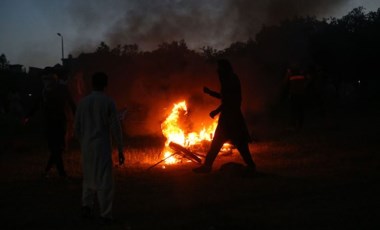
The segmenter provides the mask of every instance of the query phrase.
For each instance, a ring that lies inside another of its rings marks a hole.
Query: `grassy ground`
[[[310,117],[304,130],[297,132],[288,132],[280,121],[266,121],[257,126],[259,141],[250,146],[259,171],[255,176],[243,174],[238,167],[230,167],[223,171],[218,170],[223,165],[230,162],[243,163],[237,152],[230,156],[221,156],[216,159],[214,170],[211,174],[203,175],[193,174],[191,169],[197,165],[190,163],[184,163],[162,169],[161,165],[149,171],[145,170],[160,159],[159,155],[160,149],[143,142],[139,145],[131,145],[126,152],[126,167],[121,168],[115,167],[116,187],[114,205],[115,224],[108,226],[100,226],[97,219],[84,221],[80,217],[81,181],[80,151],[74,147],[64,154],[65,165],[72,178],[68,183],[57,178],[43,179],[39,176],[49,155],[40,133],[30,136],[30,130],[14,131],[11,138],[4,142],[0,156],[0,180],[1,184],[0,203],[1,229],[379,229],[380,186],[378,182],[380,174],[378,149],[379,143],[380,114],[378,109],[364,110],[349,109],[343,110],[326,120],[314,117]]]

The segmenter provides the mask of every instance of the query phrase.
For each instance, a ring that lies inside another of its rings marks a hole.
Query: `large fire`
[[[181,159],[175,156],[174,151],[169,147],[169,143],[173,142],[191,150],[204,150],[204,143],[210,143],[214,134],[217,124],[217,119],[212,120],[208,125],[204,125],[200,130],[196,131],[188,130],[192,128],[187,127],[190,122],[188,115],[188,111],[186,101],[181,101],[181,102],[174,104],[170,114],[167,117],[161,126],[162,131],[163,135],[167,138],[163,151],[164,159],[167,158],[165,161],[166,164],[174,164],[180,161]]]

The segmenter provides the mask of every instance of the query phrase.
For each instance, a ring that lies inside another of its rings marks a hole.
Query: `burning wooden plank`
[[[202,161],[198,156],[190,151],[184,147],[176,143],[170,141],[169,146],[171,148],[175,151],[182,153],[184,157],[188,158],[190,160],[195,161],[199,163],[203,162]]]

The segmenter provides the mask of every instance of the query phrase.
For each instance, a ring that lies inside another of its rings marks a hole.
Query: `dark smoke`
[[[227,0],[226,7],[223,15],[231,21],[232,27],[231,26],[229,41],[232,42],[239,40],[245,40],[249,37],[254,38],[256,33],[258,32],[263,25],[271,25],[276,24],[286,19],[301,16],[310,16],[323,17],[330,14],[332,12],[338,7],[349,1],[347,0],[268,0],[257,0],[253,1],[247,0]]]
[[[163,42],[183,39],[188,43],[190,48],[199,48],[203,46],[211,46],[219,49],[227,47],[231,43],[237,41],[245,41],[249,38],[253,38],[263,25],[271,25],[295,16],[328,16],[338,7],[349,1],[347,0],[232,0],[210,0],[206,1],[198,0],[165,0],[161,1],[149,0],[120,0],[108,1],[96,0],[94,1],[72,1],[69,8],[73,18],[81,31],[85,33],[86,29],[99,29],[99,33],[104,34],[104,39],[109,45],[114,46],[118,44],[129,44],[136,43],[146,50],[155,49],[157,45]]]

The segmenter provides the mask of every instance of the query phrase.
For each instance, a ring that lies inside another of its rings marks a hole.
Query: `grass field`
[[[80,151],[73,145],[64,155],[66,169],[72,178],[69,182],[56,178],[42,179],[40,175],[48,156],[46,146],[40,132],[31,136],[31,129],[19,127],[20,131],[15,130],[4,139],[0,159],[0,177],[1,189],[0,200],[1,220],[0,229],[255,229],[379,229],[380,225],[380,184],[379,130],[380,126],[379,107],[372,106],[369,110],[343,109],[330,120],[310,117],[302,131],[296,132],[288,132],[280,121],[264,121],[256,127],[259,140],[250,146],[253,155],[258,167],[258,174],[252,175],[241,174],[238,168],[231,167],[220,172],[219,167],[230,162],[242,163],[239,153],[218,157],[212,173],[205,175],[194,174],[191,169],[197,166],[193,163],[182,163],[164,168],[160,165],[148,171],[146,169],[160,159],[160,148],[148,141],[130,145],[126,150],[126,166],[114,168],[116,187],[114,205],[115,224],[108,226],[100,226],[97,219],[84,221],[80,217],[81,179]]]

